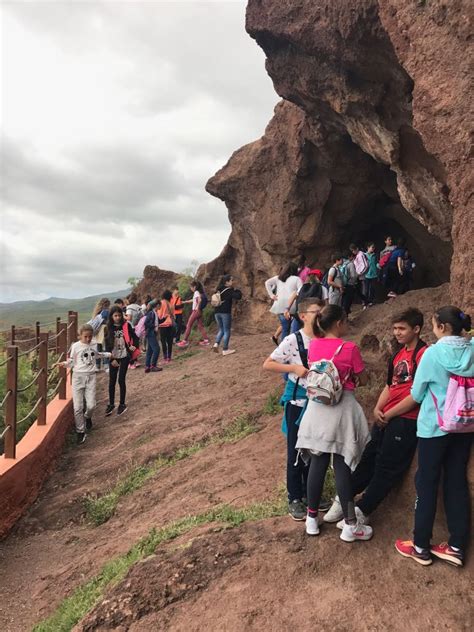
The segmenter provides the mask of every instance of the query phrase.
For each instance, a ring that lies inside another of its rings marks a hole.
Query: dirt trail
[[[159,374],[144,375],[140,369],[129,374],[128,412],[123,417],[97,418],[96,426],[83,448],[68,447],[34,506],[0,546],[0,629],[9,632],[23,632],[48,614],[79,585],[95,574],[107,560],[126,551],[153,526],[160,527],[186,515],[199,513],[224,502],[240,507],[275,495],[276,488],[285,478],[285,444],[279,429],[280,416],[260,415],[258,432],[231,444],[211,445],[151,478],[137,491],[121,499],[114,516],[102,526],[93,527],[84,520],[84,496],[91,493],[104,493],[120,472],[201,439],[228,425],[239,413],[261,413],[269,392],[281,384],[279,377],[263,374],[260,363],[272,348],[267,334],[234,338],[238,353],[223,359],[207,349],[172,365]],[[334,525],[325,529],[319,538],[306,539],[303,526],[286,517],[267,520],[214,534],[203,527],[181,539],[186,548],[176,548],[177,543],[158,550],[157,555],[136,565],[129,574],[76,629],[81,630],[191,630],[294,629],[311,630],[317,622],[338,630],[467,630],[469,582],[468,570],[458,571],[440,563],[425,569],[399,557],[393,549],[394,537],[409,536],[412,524],[413,485],[409,482],[374,514],[374,541],[351,546],[340,541]],[[364,394],[364,403],[370,408],[379,386],[375,386]],[[106,380],[101,378],[99,411],[104,410]],[[377,356],[367,355],[370,366],[376,367]]]

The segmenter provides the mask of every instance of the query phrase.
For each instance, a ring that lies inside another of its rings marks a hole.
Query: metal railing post
[[[39,370],[42,372],[38,379],[38,398],[42,398],[38,407],[37,424],[40,425],[46,425],[47,392],[48,384],[48,341],[49,333],[40,333],[40,341],[41,345],[39,348]]]
[[[68,348],[67,347],[67,323],[59,323],[59,335],[57,340],[59,341],[59,348],[58,352],[60,357],[63,353],[64,355],[62,361],[66,360]],[[62,380],[58,391],[59,399],[66,399],[67,375],[67,369],[64,367],[59,367],[58,376],[59,379]]]
[[[7,346],[7,358],[9,358],[7,365],[7,369],[6,390],[10,393],[5,403],[5,425],[9,427],[4,439],[4,454],[5,458],[16,459],[16,432],[17,410],[18,365],[18,346]]]

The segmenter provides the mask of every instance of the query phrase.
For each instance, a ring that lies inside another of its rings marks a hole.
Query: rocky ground
[[[237,354],[224,358],[206,348],[175,362],[159,374],[144,375],[140,369],[129,373],[129,410],[122,418],[104,416],[106,376],[100,379],[98,414],[93,432],[81,449],[69,444],[35,505],[0,546],[0,629],[10,632],[23,632],[55,611],[62,601],[90,579],[98,575],[105,564],[130,550],[143,537],[151,538],[152,546],[109,585],[100,589],[82,612],[75,630],[209,630],[216,631],[313,629],[318,624],[337,630],[469,630],[469,569],[458,570],[439,562],[426,569],[398,556],[393,547],[395,537],[410,537],[414,492],[411,478],[373,515],[374,537],[371,542],[349,545],[340,540],[335,525],[324,527],[319,538],[306,538],[303,525],[281,514],[281,490],[285,468],[285,443],[280,431],[280,413],[269,405],[268,395],[281,388],[280,378],[262,373],[260,364],[273,347],[267,334],[234,337]],[[373,377],[359,395],[368,413],[383,381],[382,349],[388,344],[387,325],[392,306],[383,305],[354,317],[353,334],[363,341],[363,352]],[[106,493],[129,473],[150,473],[120,497],[108,520],[96,526],[97,514],[87,512],[85,498]],[[428,313],[443,298],[443,288],[415,295]],[[68,630],[78,618],[67,624],[51,624],[41,630]],[[434,537],[445,540],[444,519],[440,519]],[[168,456],[168,466],[151,470],[159,457],[164,465]],[[401,306],[414,299],[410,295],[396,301]],[[260,505],[269,500],[274,506]]]

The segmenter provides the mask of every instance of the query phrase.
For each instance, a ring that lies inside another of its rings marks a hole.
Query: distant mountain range
[[[97,300],[105,296],[109,297],[112,301],[119,297],[123,297],[130,293],[130,289],[117,290],[83,298],[73,299],[53,297],[40,301],[21,301],[10,303],[0,303],[0,330],[4,330],[9,328],[13,323],[17,326],[25,326],[34,325],[37,320],[43,323],[53,322],[58,315],[65,321],[69,310],[77,311],[79,314],[79,322],[83,322],[89,320],[94,306]]]

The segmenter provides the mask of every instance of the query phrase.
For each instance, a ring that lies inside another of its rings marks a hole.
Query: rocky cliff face
[[[209,282],[224,271],[234,271],[251,297],[264,299],[263,280],[302,251],[313,264],[326,265],[333,249],[346,249],[351,241],[381,240],[385,232],[404,236],[418,263],[418,286],[437,285],[451,278],[452,298],[467,308],[472,300],[473,281],[469,271],[470,244],[469,177],[469,116],[468,29],[468,2],[389,0],[250,0],[247,9],[247,30],[267,54],[266,67],[282,100],[261,139],[236,151],[227,164],[207,183],[207,191],[226,202],[233,231],[221,255],[200,271]]]

